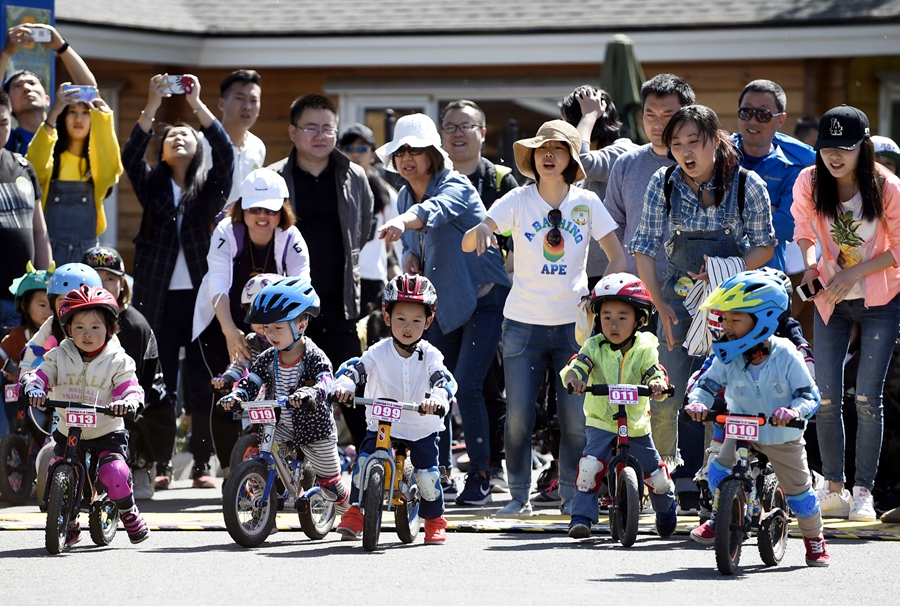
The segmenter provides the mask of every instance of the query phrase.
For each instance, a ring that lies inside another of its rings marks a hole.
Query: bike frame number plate
[[[726,418],[725,427],[725,439],[742,440],[750,442],[757,442],[759,438],[758,434],[759,428],[758,421],[752,418],[732,417],[730,416]]]
[[[97,426],[97,413],[89,409],[73,407],[68,407],[65,412],[66,425],[69,427],[94,428]]]
[[[4,386],[5,402],[10,403],[16,402],[18,398],[18,383],[12,383]]]
[[[261,406],[247,409],[249,420],[251,424],[270,425],[274,425],[276,421],[273,407],[269,406]]]
[[[631,385],[609,385],[609,400],[611,405],[639,405],[639,400],[637,386]]]
[[[376,399],[371,406],[371,412],[372,418],[379,421],[392,422],[396,422],[400,421],[402,413],[402,408],[389,401],[384,401]]]

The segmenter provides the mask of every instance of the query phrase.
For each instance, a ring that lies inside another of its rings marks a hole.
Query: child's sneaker
[[[466,475],[465,486],[463,490],[455,500],[456,505],[469,506],[483,505],[492,502],[492,495],[490,481],[489,477],[483,476],[478,472],[471,472]]]
[[[559,493],[559,486],[558,479],[553,479],[547,487],[539,493],[536,499],[543,502],[556,502],[561,500]]]
[[[174,468],[170,465],[164,465],[162,466],[158,465],[156,469],[157,474],[154,480],[154,486],[155,490],[167,490],[171,485],[174,478]]]
[[[872,494],[868,489],[858,486],[854,486],[852,496],[852,507],[848,519],[852,521],[875,522],[877,518],[874,508]]]
[[[568,531],[568,537],[575,539],[583,539],[590,538],[591,534],[591,520],[584,516],[574,515],[571,520]]]
[[[437,518],[425,520],[424,527],[425,534],[424,541],[425,544],[444,544],[446,540],[446,533],[447,523],[444,517],[442,516]]]
[[[690,539],[704,546],[710,546],[714,544],[716,535],[715,528],[715,516],[713,515],[708,521],[693,529],[690,534]]]
[[[200,488],[207,489],[216,487],[215,480],[212,476],[209,475],[210,469],[209,465],[208,464],[200,466],[195,465],[192,471],[193,488]]]
[[[80,523],[76,520],[73,524],[69,524],[67,528],[66,534],[65,547],[68,548],[73,546],[81,541],[81,528]]]
[[[342,536],[342,540],[349,541],[361,540],[363,534],[364,518],[360,510],[357,506],[352,506],[342,515],[341,522],[336,528],[337,532]]]
[[[816,492],[820,503],[820,509],[822,517],[837,518],[847,518],[851,512],[852,506],[852,495],[844,488],[840,493],[836,492],[831,492],[826,488]]]
[[[121,520],[131,543],[136,544],[140,543],[149,537],[150,530],[140,513],[136,505],[130,512],[122,513]]]
[[[673,502],[669,512],[657,512],[655,518],[656,531],[661,538],[668,538],[673,534],[677,525],[677,505]]]
[[[806,549],[806,562],[809,567],[828,567],[830,558],[827,552],[825,539],[822,534],[817,537],[813,538],[804,537],[804,542]]]

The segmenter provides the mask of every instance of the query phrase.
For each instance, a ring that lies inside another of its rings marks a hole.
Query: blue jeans
[[[586,443],[583,455],[589,455],[608,463],[613,459],[617,438],[616,434],[598,428],[587,426],[586,431]],[[646,477],[658,469],[661,460],[655,448],[651,435],[629,438],[630,454],[638,460]],[[591,492],[584,492],[576,491],[572,504],[571,515],[586,517],[594,523],[598,523],[598,490]],[[650,488],[649,496],[655,512],[670,512],[674,499],[674,491],[670,488],[666,494],[656,494]],[[639,478],[640,482],[645,478]]]
[[[822,401],[816,417],[819,446],[825,479],[832,482],[845,482],[845,439],[842,409],[844,388],[843,379],[844,362],[853,325],[859,321],[861,342],[859,371],[857,376],[855,401],[858,419],[856,447],[856,462],[855,485],[872,490],[879,462],[883,430],[883,413],[882,402],[885,377],[897,337],[900,318],[900,295],[896,295],[887,305],[866,308],[864,299],[845,300],[836,305],[827,325],[816,310],[814,324],[814,348],[817,383],[820,389]]]
[[[512,498],[524,502],[528,501],[531,485],[532,437],[536,414],[536,401],[545,369],[552,365],[557,383],[557,416],[560,424],[559,491],[561,499],[571,499],[575,492],[574,483],[577,465],[585,444],[585,418],[583,410],[583,397],[567,393],[557,375],[566,364],[580,349],[575,339],[574,324],[549,326],[520,323],[506,318],[503,323],[502,347],[505,370],[507,398],[507,415],[505,431],[505,445],[509,487]]]
[[[15,309],[15,300],[0,299],[0,327],[11,329],[21,324],[21,316]]]
[[[427,340],[444,354],[444,363],[454,376],[458,387],[456,396],[463,423],[470,472],[490,471],[489,419],[482,388],[487,373],[500,341],[503,308],[509,288],[495,286],[488,294],[478,299],[475,311],[466,323],[449,333],[443,333],[437,323],[433,322],[426,336]]]

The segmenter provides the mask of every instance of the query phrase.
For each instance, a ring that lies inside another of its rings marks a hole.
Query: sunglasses
[[[244,212],[253,215],[257,215],[263,213],[267,214],[269,216],[274,216],[280,214],[281,210],[271,210],[261,207],[252,207],[244,210]]]
[[[343,147],[344,152],[349,153],[365,153],[371,150],[371,147],[367,145],[359,145],[355,146],[351,145],[347,145]]]
[[[757,122],[764,124],[770,122],[773,117],[783,115],[785,112],[779,112],[774,114],[768,110],[764,109],[748,108],[739,108],[738,115],[740,119],[746,121],[751,119],[755,114]]]
[[[392,157],[395,158],[399,158],[403,157],[407,153],[411,156],[418,156],[423,154],[426,148],[415,148],[408,146],[404,146],[393,152]]]
[[[552,209],[547,216],[547,221],[549,222],[553,229],[547,233],[546,239],[548,244],[554,247],[559,245],[562,240],[562,236],[558,227],[562,221],[562,212],[558,209]]]

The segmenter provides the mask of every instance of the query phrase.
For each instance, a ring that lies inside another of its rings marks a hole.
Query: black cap
[[[854,150],[862,144],[863,140],[870,137],[870,131],[868,118],[862,111],[854,107],[845,104],[830,110],[823,115],[819,123],[817,140],[814,149],[818,151],[824,148],[837,148],[847,150]]]
[[[121,276],[125,274],[125,267],[123,259],[117,250],[111,247],[105,246],[97,246],[86,251],[82,263],[97,270],[100,269],[108,271],[116,275]]]
[[[361,138],[374,149],[377,147],[373,130],[361,123],[352,123],[342,135],[339,142],[340,145],[344,145],[348,144],[357,138]]]

